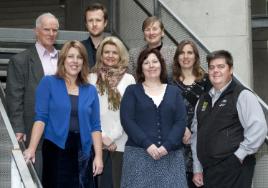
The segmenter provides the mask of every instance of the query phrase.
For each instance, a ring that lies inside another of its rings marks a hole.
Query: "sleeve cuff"
[[[152,143],[147,139],[143,141],[143,147],[146,149],[153,144],[154,143]]]
[[[166,143],[163,143],[164,148],[169,152],[171,151],[171,145],[169,143],[165,142]]]
[[[246,151],[242,150],[244,149],[238,148],[234,154],[240,159],[243,161],[244,159],[248,154],[247,155]]]
[[[201,166],[200,162],[195,162],[199,164],[193,164],[193,172],[196,173],[202,173],[203,171],[202,164]]]

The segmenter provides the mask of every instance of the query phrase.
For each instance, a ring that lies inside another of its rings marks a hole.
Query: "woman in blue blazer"
[[[31,140],[28,148],[24,153],[25,161],[32,160],[34,163],[36,148],[44,132],[43,153],[43,174],[42,181],[44,187],[93,187],[90,176],[89,162],[92,144],[94,145],[95,157],[93,161],[93,174],[96,175],[102,173],[103,166],[102,157],[102,146],[100,120],[98,95],[94,86],[89,84],[87,78],[89,71],[86,51],[83,45],[77,41],[70,41],[65,43],[60,53],[58,64],[58,70],[55,76],[47,76],[42,79],[36,90],[35,121],[32,131]]]

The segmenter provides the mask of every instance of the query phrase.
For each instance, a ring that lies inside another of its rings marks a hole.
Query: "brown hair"
[[[92,3],[94,4],[90,4],[85,10],[84,14],[84,18],[85,22],[87,22],[86,17],[88,11],[92,11],[101,10],[103,12],[104,16],[104,21],[107,21],[108,19],[108,12],[105,6],[99,3]]]
[[[193,65],[193,74],[196,78],[197,81],[201,80],[204,76],[205,73],[203,69],[201,68],[200,63],[200,56],[197,47],[195,43],[189,40],[183,40],[178,44],[173,60],[173,80],[178,81],[180,81],[180,78],[183,78],[184,80],[184,76],[182,72],[181,67],[179,63],[179,55],[182,53],[184,46],[189,45],[193,48],[193,51],[195,55],[195,61]]]
[[[152,17],[148,17],[143,21],[142,28],[143,33],[147,27],[154,23],[159,22],[159,23],[161,30],[164,30],[164,26],[162,22],[159,18],[155,16],[150,16]]]
[[[221,58],[225,59],[226,62],[230,69],[231,68],[233,67],[233,59],[231,53],[225,50],[217,50],[219,51],[210,52],[212,53],[208,54],[206,60],[207,58],[208,65],[209,67],[210,62],[215,59]]]
[[[67,55],[70,49],[70,48],[74,48],[78,50],[81,56],[82,56],[83,62],[82,68],[77,77],[76,83],[77,85],[90,83],[88,81],[89,68],[88,61],[88,57],[87,52],[83,44],[80,42],[76,40],[71,40],[73,41],[67,41],[63,46],[59,54],[58,65],[58,69],[56,73],[56,77],[57,76],[64,79],[64,80],[68,80],[66,76],[66,71],[64,66]]]
[[[167,76],[166,65],[162,56],[159,50],[155,49],[146,48],[146,49],[141,52],[138,58],[137,63],[137,67],[136,71],[137,81],[139,83],[141,83],[145,81],[145,77],[142,69],[142,65],[144,62],[148,57],[151,53],[155,54],[160,63],[161,67],[160,79],[161,83],[167,83]]]

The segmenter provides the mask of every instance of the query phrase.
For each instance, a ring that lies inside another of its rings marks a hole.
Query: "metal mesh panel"
[[[154,0],[138,0],[139,3],[149,12],[150,12],[151,15],[155,14],[154,13]]]
[[[11,152],[13,148],[9,135],[6,128],[1,114],[0,115],[0,183],[1,181],[0,187],[3,188],[10,188],[11,186]]]
[[[119,10],[120,10],[118,18],[118,26],[119,26],[116,31],[129,48],[139,47],[144,45],[143,35],[141,26],[143,21],[147,16],[138,6],[134,1],[130,0],[119,0]]]
[[[256,188],[267,188],[268,186],[268,157],[267,152],[268,154],[268,148],[267,144],[263,144],[260,150],[257,154],[256,156],[257,160],[257,164],[256,164],[254,176],[253,183],[253,187]]]
[[[268,186],[268,145],[267,145],[268,143],[264,143],[256,155],[256,158],[257,160],[254,174],[253,183],[253,188],[267,188]],[[268,116],[268,110],[263,107],[264,112],[265,114],[266,120],[267,122]]]

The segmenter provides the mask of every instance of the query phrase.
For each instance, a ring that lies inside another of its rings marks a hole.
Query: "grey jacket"
[[[29,141],[32,127],[34,120],[35,90],[39,82],[44,75],[43,68],[35,46],[32,47],[12,57],[9,62],[8,67],[7,81],[6,90],[6,95],[7,111],[10,121],[15,133],[25,133]]]

